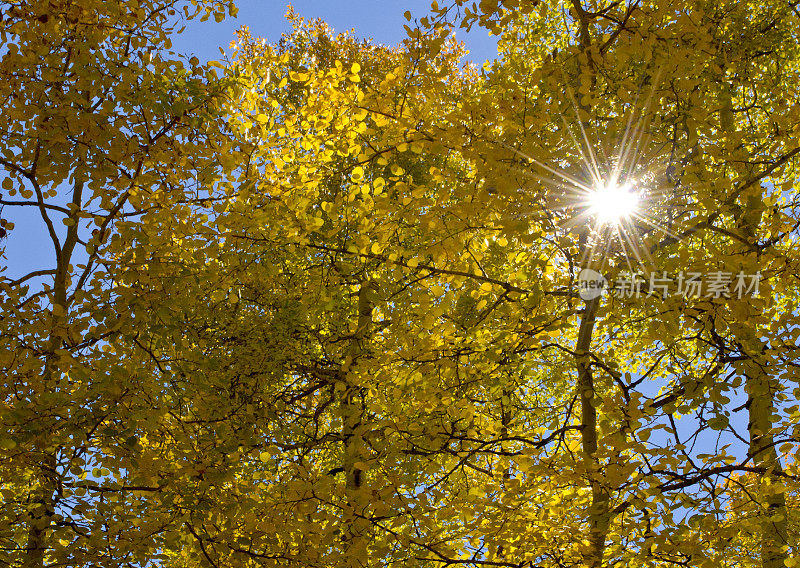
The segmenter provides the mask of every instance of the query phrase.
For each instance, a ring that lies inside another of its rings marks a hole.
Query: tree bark
[[[599,464],[596,454],[598,446],[598,437],[597,414],[595,406],[595,389],[589,355],[597,311],[600,301],[600,297],[585,301],[584,311],[579,330],[575,356],[578,377],[577,394],[580,400],[581,416],[581,430],[583,461],[589,479],[592,492],[592,501],[588,514],[589,533],[588,538],[589,544],[584,555],[584,563],[591,568],[601,568],[611,519],[609,490],[599,481]]]
[[[764,372],[756,362],[748,361],[746,379],[749,409],[749,453],[757,467],[763,467],[765,471],[758,480],[759,508],[761,536],[761,568],[784,568],[788,553],[788,530],[785,494],[782,490],[775,491],[781,484],[782,467],[775,447],[772,429],[773,400],[777,389],[777,381]]]
[[[69,216],[75,221],[68,228],[63,243],[58,242],[57,237],[53,234],[53,243],[56,255],[56,268],[51,297],[52,307],[49,334],[44,351],[44,368],[41,376],[42,380],[41,391],[46,394],[55,391],[59,377],[56,359],[56,350],[62,347],[66,328],[68,324],[70,271],[73,253],[78,241],[79,220],[75,214],[81,210],[85,171],[82,165],[75,170],[75,182],[72,192],[73,213]],[[37,459],[39,486],[31,492],[32,507],[28,516],[27,542],[22,562],[23,568],[41,568],[46,565],[46,552],[51,532],[51,523],[57,504],[55,496],[58,487],[56,450],[53,446],[50,436],[57,424],[43,424],[41,439],[35,443],[32,453]]]
[[[340,408],[342,420],[343,456],[343,469],[346,477],[345,488],[345,506],[343,544],[343,553],[345,557],[345,566],[352,568],[363,568],[369,565],[367,551],[369,523],[366,516],[369,503],[364,494],[364,473],[361,466],[364,458],[364,449],[363,424],[365,411],[360,378],[353,370],[358,361],[366,352],[365,344],[371,331],[375,283],[368,281],[361,284],[358,295],[358,305],[357,324],[340,374],[344,387],[340,400]]]
[[[748,398],[747,402],[749,413],[749,453],[755,465],[764,469],[758,480],[758,501],[761,538],[761,568],[784,568],[788,555],[788,525],[785,495],[783,491],[775,491],[776,486],[780,488],[782,468],[774,443],[773,424],[774,401],[778,386],[778,380],[770,376],[759,357],[763,347],[761,340],[751,330],[740,327],[737,333],[739,343],[754,348],[745,364],[745,386]],[[750,243],[756,243],[758,228],[763,215],[760,211],[735,205],[738,211],[738,226]],[[724,83],[720,95],[721,109],[720,114],[723,132],[734,133],[738,130],[734,120],[733,101],[733,90],[729,84]],[[759,251],[751,249],[742,251],[743,258],[758,261],[761,255]],[[760,196],[755,196],[747,205],[761,202]],[[748,170],[748,178],[752,176],[751,166]],[[745,313],[751,310],[750,306],[745,306]]]

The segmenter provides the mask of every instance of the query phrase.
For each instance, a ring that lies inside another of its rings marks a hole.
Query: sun
[[[589,211],[601,225],[619,225],[636,213],[639,202],[639,198],[631,183],[620,184],[612,182],[600,184],[589,192],[586,199]]]

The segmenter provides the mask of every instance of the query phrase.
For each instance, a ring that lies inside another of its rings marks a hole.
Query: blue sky
[[[299,0],[291,4],[297,13],[306,18],[321,18],[337,31],[344,31],[352,28],[357,36],[371,38],[379,43],[394,45],[403,40],[406,35],[403,25],[408,23],[403,15],[408,9],[416,19],[428,14],[430,10],[430,0],[407,0],[400,2],[392,0]],[[234,38],[234,30],[243,25],[247,25],[254,36],[266,38],[271,41],[278,41],[281,33],[290,31],[291,27],[285,18],[287,3],[264,0],[242,0],[236,3],[240,10],[236,18],[229,18],[218,24],[211,18],[204,23],[197,19],[188,23],[185,31],[172,44],[177,53],[196,55],[201,60],[217,60],[220,56],[218,47],[226,48]],[[459,29],[456,36],[466,43],[471,52],[470,59],[480,63],[496,55],[496,38],[489,36],[487,30],[476,27],[469,33]]]

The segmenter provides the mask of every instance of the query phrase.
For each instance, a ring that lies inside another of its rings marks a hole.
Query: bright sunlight
[[[638,195],[633,191],[630,183],[620,185],[615,183],[608,183],[598,187],[588,194],[587,200],[590,211],[595,216],[600,224],[609,224],[618,225],[635,213],[638,203]]]

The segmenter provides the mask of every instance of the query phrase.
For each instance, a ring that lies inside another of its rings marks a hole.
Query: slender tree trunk
[[[26,568],[42,568],[45,564],[45,553],[47,549],[52,519],[56,505],[54,497],[57,488],[56,475],[57,462],[55,452],[48,442],[50,425],[46,424],[42,426],[41,439],[33,446],[33,457],[36,461],[38,486],[32,489],[30,496],[31,508],[28,515],[27,543],[22,565]],[[42,376],[42,391],[45,395],[52,390],[54,373],[53,364],[54,353],[57,346],[58,324],[59,317],[53,315],[54,324],[48,344]],[[57,291],[56,296],[62,295]]]
[[[744,363],[745,386],[749,413],[749,446],[748,453],[756,467],[764,468],[764,472],[759,474],[757,495],[759,512],[761,563],[762,568],[784,568],[788,555],[788,525],[785,493],[778,489],[783,481],[781,477],[782,469],[775,445],[775,437],[773,433],[773,414],[775,410],[775,398],[778,391],[779,382],[777,378],[770,376],[766,362],[762,356],[762,343],[752,330],[741,326],[736,330],[737,341],[742,345],[750,347],[749,357]],[[752,225],[743,223],[745,235],[754,240],[755,232]],[[753,308],[746,306],[743,313],[752,312]],[[741,218],[746,218],[746,213],[742,212]],[[746,298],[738,301],[744,302]]]
[[[745,362],[745,385],[748,397],[749,421],[749,454],[756,466],[765,468],[765,472],[759,476],[758,489],[761,541],[761,568],[783,568],[788,557],[788,528],[785,495],[783,491],[774,492],[775,486],[781,483],[782,467],[774,444],[773,425],[774,400],[777,392],[778,380],[770,376],[758,359],[760,353],[751,353],[750,359]],[[721,125],[724,132],[735,133],[737,129],[734,119],[733,104],[733,91],[730,85],[724,84],[720,93],[721,110],[720,115]],[[749,242],[756,243],[757,232],[762,216],[758,210],[746,210],[739,205],[737,215],[739,228]],[[739,342],[744,345],[756,346],[757,351],[761,350],[761,340],[748,330],[741,328],[737,332]],[[758,251],[746,250],[742,252],[745,259],[755,260],[756,266],[760,255]],[[755,196],[747,204],[761,204],[760,196]],[[751,166],[747,172],[748,178],[754,174]],[[751,309],[745,306],[745,314]]]
[[[757,494],[759,511],[761,568],[784,568],[788,555],[788,524],[785,494],[780,488],[783,481],[781,477],[782,468],[775,444],[773,417],[775,409],[775,400],[779,385],[778,378],[769,375],[767,363],[762,356],[763,346],[761,341],[752,330],[741,326],[736,330],[737,340],[741,345],[750,346],[749,358],[744,362],[745,385],[749,415],[749,446],[748,453],[756,467],[764,468],[764,472],[759,474]],[[742,222],[742,228],[750,240],[755,241],[755,230],[752,223]],[[745,306],[744,314],[754,310],[750,306]],[[748,212],[742,212],[741,219],[748,219]]]
[[[56,487],[53,477],[46,469],[55,470],[56,463],[55,456],[45,450],[40,462],[40,486],[33,492],[31,500],[34,505],[29,514],[28,519],[27,544],[23,564],[23,568],[39,568],[45,565],[45,556],[52,517],[55,510],[55,503],[53,497]]]
[[[585,307],[579,330],[576,352],[576,362],[578,378],[577,387],[577,394],[580,400],[582,449],[585,469],[590,478],[590,484],[592,492],[592,502],[588,514],[589,533],[588,537],[589,545],[584,555],[584,563],[591,568],[598,568],[602,566],[607,536],[611,519],[609,490],[600,482],[599,464],[596,454],[598,446],[598,432],[594,382],[589,356],[596,315],[600,301],[599,297],[585,302]]]
[[[779,476],[782,472],[781,464],[774,443],[774,437],[771,431],[774,408],[773,402],[776,391],[777,381],[766,374],[757,363],[749,361],[746,379],[746,387],[748,396],[750,445],[749,452],[756,466],[765,468],[765,472],[760,475],[759,481],[761,544],[761,568],[784,568],[788,553],[788,529],[785,493],[774,489],[783,481]]]
[[[78,242],[78,231],[79,225],[76,213],[81,210],[85,169],[79,165],[75,173],[76,182],[73,188],[71,204],[75,206],[71,217],[74,222],[67,230],[63,243],[53,237],[56,256],[56,268],[51,297],[52,311],[49,335],[44,352],[44,365],[42,376],[41,392],[46,396],[55,390],[59,375],[56,359],[56,350],[62,347],[68,322],[70,274],[70,267],[74,250]],[[46,565],[46,551],[49,546],[52,519],[57,503],[55,499],[58,486],[56,450],[53,446],[50,435],[57,424],[42,424],[42,433],[32,452],[37,462],[39,486],[31,492],[32,507],[28,516],[27,542],[22,562],[23,568],[41,568]]]
[[[340,408],[342,419],[342,434],[344,446],[342,466],[346,477],[345,493],[346,501],[346,509],[344,517],[343,552],[345,556],[345,565],[351,568],[363,568],[369,565],[367,553],[369,523],[366,516],[369,503],[364,494],[364,473],[361,466],[364,458],[364,440],[363,436],[364,406],[362,396],[362,389],[358,375],[352,371],[358,360],[365,352],[365,344],[371,330],[373,305],[374,283],[365,281],[359,290],[357,324],[345,362],[342,366],[341,377],[345,387],[340,399]]]
[[[600,482],[599,462],[596,455],[598,446],[598,431],[594,381],[589,356],[596,315],[601,299],[598,297],[584,302],[584,313],[580,324],[575,356],[578,379],[577,386],[577,394],[580,400],[582,449],[584,466],[592,492],[592,501],[588,514],[589,533],[588,538],[589,545],[584,552],[584,564],[590,568],[598,568],[602,566],[607,536],[611,520],[610,501],[610,491]],[[584,9],[581,0],[571,0],[571,4],[576,14],[579,27],[578,43],[582,51],[588,56],[592,43],[590,27],[594,15]],[[592,60],[589,56],[588,78],[575,77],[576,91],[581,93],[582,81],[587,80],[590,91],[594,91],[596,87],[596,71],[591,64]],[[590,132],[589,118],[591,109],[579,99],[576,104],[585,115],[578,117],[583,133]],[[586,258],[586,232],[581,237],[581,259]]]
[[[38,486],[32,490],[30,499],[32,506],[28,515],[27,545],[22,564],[24,568],[41,568],[46,565],[45,556],[51,529],[51,524],[56,504],[54,497],[58,486],[56,478],[57,472],[57,461],[55,451],[49,442],[51,430],[56,424],[41,424],[42,431],[39,440],[33,447],[33,456],[36,462]],[[60,331],[66,317],[54,311],[50,336],[47,343],[41,389],[45,397],[54,390],[56,372],[55,365],[55,351],[60,345]],[[54,289],[54,304],[64,307],[66,294],[66,281],[57,274]]]

